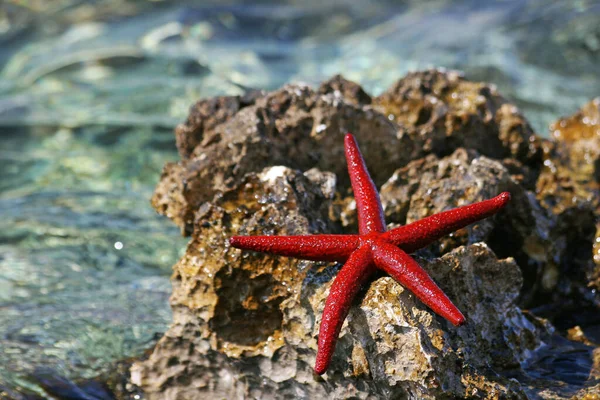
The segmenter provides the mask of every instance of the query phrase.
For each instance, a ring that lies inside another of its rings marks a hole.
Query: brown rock
[[[600,177],[600,98],[596,98],[585,105],[572,116],[560,119],[550,126],[551,133],[559,145],[559,152],[558,156],[562,162],[568,166],[573,180],[589,193],[597,194],[599,189],[598,184]],[[591,200],[589,196],[576,196],[587,200]],[[599,201],[596,197],[593,204],[597,205]]]
[[[196,146],[201,143],[204,137],[205,133],[210,133],[216,126],[232,117],[241,109],[254,103],[255,98],[259,93],[253,93],[248,96],[228,96],[212,98],[199,101],[191,107],[187,120],[176,127],[175,132],[177,147],[182,158],[187,160]]]
[[[543,323],[520,311],[515,304],[522,281],[520,270],[512,259],[499,261],[485,244],[459,248],[435,260],[419,260],[468,318],[469,324],[457,329],[434,314],[411,294],[389,277],[378,278],[367,288],[363,298],[352,310],[341,334],[331,368],[324,379],[313,376],[312,369],[316,353],[316,339],[325,298],[339,265],[324,265],[253,253],[244,253],[227,246],[227,239],[234,234],[298,234],[340,230],[327,216],[334,197],[334,175],[313,170],[310,174],[302,174],[283,167],[271,167],[258,174],[248,174],[239,185],[201,207],[186,254],[175,267],[173,297],[174,322],[148,360],[137,364],[132,370],[133,382],[145,389],[148,399],[237,398],[278,398],[287,397],[326,398],[376,398],[460,396],[477,393],[487,397],[499,391],[510,396],[524,396],[519,385],[502,376],[502,371],[517,369],[528,353],[538,347],[546,329]]]
[[[541,160],[541,140],[535,135],[527,122],[519,113],[516,107],[508,102],[498,94],[495,87],[484,83],[471,82],[463,78],[461,74],[455,71],[429,70],[430,71],[409,73],[380,96],[374,99],[375,107],[402,125],[409,135],[419,137],[426,152],[432,152],[441,156],[450,154],[458,147],[473,149],[489,157],[499,159],[510,157],[515,158],[525,164],[538,167]]]
[[[538,182],[537,189],[538,198],[548,207],[552,208],[555,213],[559,213],[580,203],[592,203],[597,207],[599,203],[597,196],[599,189],[598,183],[600,175],[600,115],[600,97],[587,104],[579,111],[572,116],[560,119],[550,126],[551,135],[556,141],[553,147],[547,149],[542,173]]]
[[[168,182],[159,184],[155,197],[162,198],[172,195],[179,199],[167,208],[155,200],[159,212],[168,212],[187,234],[191,233],[194,214],[202,202],[211,200],[214,195],[234,186],[249,172],[257,172],[270,165],[282,165],[304,171],[314,167],[335,173],[338,178],[339,192],[345,192],[349,187],[341,137],[348,131],[354,133],[369,164],[374,181],[380,186],[399,167],[426,154],[448,155],[459,147],[473,148],[488,156],[498,158],[513,156],[536,171],[539,167],[540,142],[514,107],[509,105],[490,86],[468,82],[455,73],[434,70],[411,74],[401,80],[371,105],[371,98],[356,84],[337,76],[322,84],[317,92],[305,86],[291,85],[267,94],[255,94],[246,98],[226,97],[202,101],[194,105],[186,123],[177,127],[178,146],[183,158],[179,168],[166,169],[161,179]],[[180,181],[178,194],[163,191],[174,189],[171,181]],[[423,114],[428,118],[414,116],[417,109]]]
[[[243,398],[516,398],[567,398],[575,393],[592,394],[596,371],[589,348],[578,342],[576,356],[569,358],[571,348],[551,340],[552,325],[518,308],[518,303],[555,308],[562,303],[595,305],[590,289],[591,253],[597,210],[589,198],[594,174],[573,159],[586,152],[574,140],[548,141],[536,137],[523,117],[489,85],[466,81],[458,73],[433,70],[409,74],[380,97],[372,98],[359,86],[336,75],[316,90],[293,84],[273,92],[201,101],[193,108],[187,122],[176,130],[182,162],[166,165],[152,202],[155,208],[179,224],[192,237],[185,255],[174,267],[172,302],[174,322],[148,359],[132,366],[132,380],[146,391],[148,399]],[[502,213],[451,235],[417,254],[420,263],[465,314],[469,323],[457,329],[449,325],[389,277],[376,276],[355,302],[341,333],[329,372],[322,378],[313,375],[316,341],[325,298],[340,265],[307,262],[231,249],[227,240],[231,235],[331,233],[354,233],[354,201],[350,193],[343,148],[343,133],[355,133],[375,182],[379,186],[389,224],[403,224],[440,211],[489,198],[507,189],[512,193],[511,203]],[[577,382],[555,382],[545,362],[555,358],[576,369]],[[581,123],[594,112],[586,108],[572,123]]]
[[[429,247],[433,255],[440,255],[459,246],[484,241],[501,257],[515,257],[526,278],[520,304],[532,306],[553,301],[559,303],[572,296],[572,287],[581,283],[579,256],[590,246],[594,227],[594,219],[589,208],[570,213],[569,218],[560,219],[543,208],[520,183],[519,164],[512,163],[508,169],[502,162],[482,156],[471,150],[459,149],[451,155],[441,159],[433,155],[412,162],[396,171],[382,187],[381,194],[388,223],[403,225],[446,210],[490,198],[504,191],[510,191],[513,197],[506,209],[494,217],[486,219],[449,235]],[[344,216],[345,220],[352,220],[350,216]]]
[[[323,170],[334,171],[339,177],[343,186],[349,187],[343,150],[343,134],[351,130],[361,143],[365,155],[374,159],[374,179],[381,184],[391,173],[396,165],[406,162],[405,153],[394,151],[400,147],[408,148],[412,146],[409,138],[397,138],[394,127],[384,116],[346,101],[339,92],[319,95],[306,86],[287,86],[256,99],[254,105],[245,107],[212,129],[202,131],[202,140],[194,149],[189,160],[182,162],[183,175],[180,170],[168,170],[161,179],[168,181],[183,181],[180,192],[174,196],[184,199],[183,203],[178,202],[168,211],[174,220],[183,224],[184,231],[189,234],[192,230],[193,216],[202,202],[210,200],[214,195],[234,186],[241,181],[246,173],[256,172],[269,165],[282,165],[301,170],[307,170],[316,166]],[[165,187],[170,189],[173,185],[159,184],[155,197],[161,198],[171,195],[162,193]],[[196,131],[201,128],[191,127],[185,129]],[[176,173],[176,177],[171,177],[169,172]],[[157,209],[161,213],[164,207]]]
[[[591,226],[600,214],[600,187],[598,183],[600,160],[600,99],[594,99],[572,116],[560,119],[550,127],[551,133],[556,142],[546,151],[544,165],[537,182],[536,194],[542,205],[557,215],[557,223],[563,231],[579,230],[583,238],[577,261],[573,263],[577,269],[576,285],[573,290],[580,292],[586,297],[595,297],[596,304],[600,305],[599,295],[591,296],[590,288],[600,290],[600,225]]]
[[[185,184],[185,169],[180,161],[179,163],[167,163],[163,168],[160,180],[151,199],[151,203],[155,210],[161,214],[166,216],[175,222],[179,227],[185,227],[185,221],[193,220],[193,212],[186,210],[185,206],[186,201],[183,195]]]
[[[355,105],[364,105],[371,104],[372,100],[371,98],[364,90],[361,86],[353,82],[347,80],[340,75],[337,75],[329,80],[321,84],[318,89],[318,93],[322,95],[328,94],[332,94],[337,97],[343,97],[345,101]]]
[[[597,345],[588,339],[583,331],[580,326],[577,325],[567,331],[567,337],[569,340],[583,343],[589,346],[597,346]]]

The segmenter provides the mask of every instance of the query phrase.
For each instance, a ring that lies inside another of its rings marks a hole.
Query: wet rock
[[[229,119],[241,109],[245,107],[253,104],[258,93],[252,93],[247,96],[228,96],[212,98],[198,101],[195,105],[191,107],[187,120],[176,127],[175,132],[177,147],[182,158],[185,159],[189,158],[195,147],[201,143],[204,137],[205,133],[209,133],[218,125]]]
[[[537,167],[541,159],[541,147],[543,140],[536,136],[527,122],[520,114],[515,106],[509,103],[498,94],[494,86],[483,83],[467,81],[458,71],[428,70],[430,71],[410,73],[373,101],[377,109],[403,125],[406,134],[420,138],[421,145],[425,150],[442,156],[451,154],[458,146],[476,150],[483,155],[498,159],[512,157],[527,165]]]
[[[143,392],[131,383],[129,377],[129,372],[133,359],[123,359],[107,367],[105,371],[97,376],[71,379],[63,375],[64,371],[54,369],[47,366],[37,368],[25,377],[21,382],[35,382],[38,387],[29,384],[10,388],[5,387],[0,382],[0,400],[38,400],[49,399],[72,400],[130,400],[143,398]]]
[[[371,96],[368,95],[361,86],[353,82],[347,80],[340,75],[337,75],[329,80],[321,84],[318,89],[318,93],[322,95],[328,94],[332,94],[343,97],[346,102],[357,105],[366,105],[372,102]]]
[[[374,160],[375,171],[373,178],[381,184],[399,163],[405,163],[404,153],[394,151],[402,147],[411,148],[410,138],[397,138],[394,125],[382,115],[357,105],[360,97],[354,102],[347,102],[350,90],[344,92],[344,98],[340,90],[320,95],[306,86],[290,85],[255,99],[253,104],[240,109],[231,116],[217,125],[217,119],[210,119],[208,124],[200,123],[202,112],[196,109],[198,117],[190,117],[184,129],[179,127],[179,132],[200,132],[178,142],[194,143],[201,136],[202,140],[194,148],[189,159],[181,162],[178,168],[171,167],[165,170],[152,203],[161,204],[159,199],[174,195],[164,192],[175,188],[168,182],[182,182],[175,197],[183,199],[167,207],[156,207],[161,212],[167,212],[188,234],[192,231],[193,216],[200,204],[241,181],[246,173],[257,172],[270,165],[284,165],[295,169],[306,170],[315,167],[334,172],[339,176],[342,185],[349,186],[348,178],[344,173],[345,165],[342,136],[348,131],[354,132],[361,144],[365,154]],[[238,105],[232,105],[221,116],[229,115]],[[341,87],[339,78],[331,83],[330,87]],[[229,104],[232,100],[220,99],[219,103]]]
[[[172,163],[164,165],[160,180],[151,199],[151,203],[155,210],[171,219],[180,227],[185,227],[185,221],[193,220],[193,211],[185,207],[186,201],[183,196],[183,192],[185,187],[185,169],[181,163]]]
[[[600,384],[599,384],[592,387],[584,389],[583,389],[577,393],[577,394],[572,397],[573,400],[600,400]]]
[[[430,153],[442,156],[450,154],[458,147],[473,148],[490,157],[501,158],[513,156],[535,171],[539,168],[540,142],[514,106],[508,104],[490,86],[465,81],[457,73],[432,70],[412,74],[401,80],[388,91],[374,101],[356,84],[337,76],[322,84],[317,91],[302,85],[290,85],[273,92],[253,95],[246,99],[238,97],[224,97],[199,102],[193,107],[186,123],[178,127],[176,132],[178,147],[183,158],[178,166],[165,169],[153,201],[158,211],[167,214],[182,227],[184,233],[191,234],[194,215],[200,205],[217,194],[238,184],[246,173],[257,172],[270,165],[282,165],[304,171],[314,167],[335,173],[338,178],[339,192],[346,192],[349,187],[342,143],[343,134],[349,131],[354,133],[369,164],[376,185],[382,185],[398,167]],[[178,200],[165,207],[159,199],[174,196]],[[176,189],[170,182],[181,182]],[[413,113],[418,109],[422,117]],[[177,189],[178,193],[168,192]]]
[[[309,398],[394,398],[406,396],[425,398],[501,393],[512,396],[524,396],[519,384],[503,376],[501,372],[517,369],[530,352],[535,350],[549,330],[545,323],[521,311],[515,304],[523,278],[513,259],[500,260],[483,242],[458,248],[440,258],[419,260],[468,318],[467,326],[456,328],[434,314],[411,294],[389,277],[379,277],[370,284],[352,309],[343,330],[328,374],[322,379],[314,376],[312,370],[316,353],[316,340],[325,298],[339,265],[318,264],[255,253],[244,253],[228,246],[227,239],[234,234],[296,234],[339,231],[340,227],[328,217],[335,194],[335,176],[313,170],[306,175],[283,167],[270,167],[258,174],[250,174],[237,186],[199,209],[192,240],[185,255],[175,267],[172,303],[175,321],[147,361],[137,363],[132,370],[133,383],[143,387],[149,399],[182,399],[199,397],[260,398],[304,397]]]
[[[577,325],[567,331],[567,338],[572,341],[575,341],[583,343],[589,346],[596,346],[598,345],[594,343],[588,339],[583,331],[580,326]]]
[[[523,365],[526,375],[518,374],[514,376],[526,390],[529,398],[554,400],[559,399],[574,399],[579,394],[590,394],[595,393],[594,387],[598,382],[595,372],[596,365],[595,354],[597,349],[581,343],[570,341],[562,337],[555,335],[545,342],[543,346],[529,357]]]
[[[509,173],[502,163],[480,155],[476,151],[461,149],[442,159],[433,154],[412,162],[396,171],[382,187],[380,193],[384,206],[387,222],[396,225],[404,225],[442,211],[490,198],[504,191],[511,191],[512,197],[509,210],[514,213],[517,209],[516,204],[528,203],[526,193]],[[431,248],[435,247],[435,254],[439,255],[460,245],[478,242],[487,239],[494,226],[495,217],[486,219],[456,232],[437,242]],[[534,222],[530,212],[523,212],[522,219]],[[519,226],[521,230],[531,231],[531,226]],[[530,236],[524,232],[522,236]]]
[[[431,70],[407,75],[381,96],[372,98],[357,85],[337,75],[316,90],[300,85],[288,85],[278,91],[200,101],[176,134],[182,161],[166,165],[152,202],[156,209],[175,221],[191,239],[184,257],[174,266],[172,303],[174,323],[147,359],[132,366],[132,381],[142,387],[149,399],[226,398],[525,398],[529,397],[564,398],[593,390],[592,346],[552,336],[553,326],[519,306],[537,306],[536,311],[582,305],[596,311],[590,276],[597,206],[586,197],[570,202],[579,191],[589,197],[593,172],[570,172],[582,166],[572,160],[586,147],[537,137],[515,107],[499,96],[491,85],[466,81],[459,73]],[[355,233],[355,203],[350,191],[342,140],[347,130],[355,133],[384,204],[387,221],[393,226],[407,223],[443,210],[490,198],[505,190],[512,192],[512,202],[502,213],[456,232],[416,254],[418,260],[468,318],[468,324],[456,329],[430,311],[392,279],[379,274],[364,288],[344,324],[330,370],[323,378],[313,375],[318,333],[325,298],[340,265],[302,261],[230,249],[227,239],[234,235],[332,233]],[[582,121],[594,111],[586,109],[574,121]],[[559,360],[555,371],[547,360]],[[556,313],[543,312],[557,321]]]
[[[574,236],[580,238],[581,247],[574,255],[577,259],[572,263],[576,269],[576,284],[572,289],[600,306],[600,301],[597,292],[600,287],[600,224],[592,226],[600,214],[600,188],[599,184],[600,152],[600,99],[594,99],[572,116],[560,119],[550,126],[552,136],[556,141],[554,147],[546,152],[544,166],[537,181],[536,194],[542,205],[556,215],[557,221],[564,231],[580,230],[581,234]],[[589,290],[595,289],[596,295]]]
[[[511,202],[503,212],[453,233],[431,245],[428,250],[434,255],[440,255],[459,246],[484,241],[501,257],[514,257],[524,273],[525,281],[520,303],[529,306],[563,302],[565,298],[571,298],[573,287],[579,285],[582,281],[578,268],[581,255],[589,255],[594,226],[594,217],[589,208],[581,208],[570,212],[568,217],[560,218],[542,207],[532,193],[525,189],[521,179],[523,168],[518,162],[513,162],[507,167],[504,161],[493,160],[472,150],[459,149],[449,156],[442,158],[432,155],[412,162],[396,171],[382,187],[381,196],[388,222],[403,225],[446,210],[490,198],[505,190],[512,193]],[[352,219],[345,215],[345,220]]]
[[[562,118],[550,126],[551,135],[555,140],[555,146],[547,149],[542,173],[537,184],[537,195],[544,205],[549,208],[555,213],[559,214],[579,204],[590,203],[594,206],[598,207],[598,184],[600,173],[600,112],[600,98],[594,100],[587,104],[579,111],[570,117]]]
[[[568,153],[567,159],[571,170],[575,173],[578,181],[584,183],[595,181],[597,183],[600,179],[599,161],[600,155],[600,98],[597,98],[585,105],[578,112],[571,116],[566,118],[561,118],[550,126],[551,135],[562,145],[561,151]]]

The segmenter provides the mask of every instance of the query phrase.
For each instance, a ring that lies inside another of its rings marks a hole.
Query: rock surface
[[[529,397],[560,398],[594,393],[594,336],[571,352],[572,342],[559,337],[549,322],[521,309],[525,306],[550,307],[566,303],[595,307],[592,252],[598,208],[590,195],[565,206],[567,183],[588,194],[595,190],[590,180],[562,179],[555,171],[571,171],[578,167],[584,147],[571,132],[551,141],[537,137],[515,107],[502,98],[492,86],[467,81],[457,73],[434,70],[408,74],[381,96],[372,98],[356,84],[336,76],[315,90],[294,84],[273,92],[203,100],[192,107],[188,120],[175,131],[182,161],[166,165],[152,202],[157,210],[173,219],[191,239],[184,257],[174,266],[172,302],[174,321],[149,358],[132,366],[132,380],[152,399],[235,398],[525,398]],[[456,329],[436,315],[389,277],[376,276],[351,310],[343,328],[330,369],[323,378],[313,374],[318,328],[325,299],[340,264],[306,262],[230,249],[227,239],[232,235],[332,233],[355,232],[355,207],[349,184],[343,150],[343,134],[354,132],[381,195],[388,224],[404,224],[437,212],[488,198],[508,189],[514,197],[504,212],[460,231],[417,253],[418,260],[467,317],[468,324]],[[557,372],[543,374],[546,360],[558,354],[575,372],[568,379]],[[571,120],[588,123],[594,111],[592,103]],[[585,134],[585,141],[599,136]]]
[[[570,219],[575,214],[588,214],[600,215],[600,98],[596,98],[584,106],[572,116],[560,119],[550,127],[551,133],[557,143],[554,150],[547,155],[541,175],[537,185],[538,196],[544,206],[551,210],[562,219]],[[586,291],[585,287],[593,287],[596,291],[600,290],[600,223],[596,223],[595,228],[589,226],[595,218],[588,218],[588,223],[583,225],[587,231],[595,229],[595,235],[593,243],[593,259],[586,254],[578,263],[580,283],[588,283],[582,288],[577,289]],[[595,296],[595,302],[600,305],[600,296]],[[566,224],[573,225],[572,220]]]
[[[449,154],[459,147],[474,149],[484,155],[496,158],[512,157],[524,163],[537,167],[542,154],[541,147],[543,141],[535,135],[527,122],[519,113],[516,107],[500,96],[493,85],[468,81],[455,71],[428,70],[428,71],[411,73],[399,81],[375,100],[378,109],[399,123],[409,135],[419,138],[419,145],[424,151],[442,155]]]
[[[514,257],[521,268],[525,278],[525,284],[521,294],[520,304],[528,306],[547,304],[551,301],[558,303],[571,296],[573,287],[583,282],[572,264],[581,265],[578,258],[583,254],[590,260],[589,253],[591,249],[594,229],[594,215],[589,203],[584,203],[564,216],[556,215],[542,207],[523,182],[523,175],[528,174],[522,165],[480,156],[477,152],[461,148],[443,159],[433,155],[417,160],[397,170],[381,188],[381,197],[384,204],[387,221],[403,225],[442,211],[490,198],[503,191],[511,191],[512,197],[510,206],[495,218],[489,218],[445,237],[430,247],[432,255],[440,255],[458,246],[485,241],[499,257]]]
[[[271,167],[258,174],[247,175],[240,184],[200,210],[192,240],[183,259],[175,266],[173,304],[174,324],[148,361],[134,368],[134,382],[145,388],[151,398],[193,398],[200,394],[230,398],[276,398],[283,394],[322,399],[332,392],[336,398],[375,396],[396,397],[410,393],[422,398],[435,398],[442,394],[461,396],[502,387],[510,393],[521,393],[508,379],[486,377],[488,368],[513,369],[541,344],[541,338],[546,331],[544,324],[520,310],[515,304],[522,281],[520,270],[512,259],[499,261],[488,247],[481,243],[455,249],[441,258],[423,261],[423,265],[469,318],[469,325],[456,330],[434,314],[388,276],[376,279],[367,290],[360,306],[353,310],[342,333],[333,363],[325,379],[313,377],[316,340],[324,301],[339,265],[321,265],[260,254],[244,253],[227,246],[227,239],[234,234],[296,234],[336,231],[337,227],[329,221],[328,212],[334,197],[335,179],[332,174],[314,172],[306,175],[283,167]],[[260,388],[253,388],[252,380],[261,377]],[[182,339],[189,352],[181,353]],[[176,391],[172,393],[172,382],[179,381]]]
[[[178,164],[167,164],[153,200],[155,208],[175,221],[189,235],[193,229],[194,212],[202,202],[209,201],[217,193],[232,187],[247,173],[261,171],[265,166],[282,165],[301,170],[313,168],[336,173],[341,192],[349,188],[343,149],[339,144],[341,134],[350,131],[356,136],[364,156],[369,160],[372,177],[377,185],[382,185],[396,168],[429,153],[445,156],[460,147],[472,148],[495,158],[513,156],[528,165],[539,168],[542,155],[541,142],[515,108],[498,95],[492,86],[468,82],[455,72],[445,73],[434,70],[407,76],[374,101],[357,85],[338,76],[322,84],[316,91],[302,85],[289,85],[279,90],[261,95],[255,94],[245,97],[225,97],[200,101],[191,108],[188,120],[176,129],[178,149],[183,158]]]

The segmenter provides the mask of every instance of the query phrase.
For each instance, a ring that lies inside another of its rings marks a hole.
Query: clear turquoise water
[[[241,1],[209,2],[41,0],[23,1],[0,1],[0,358],[0,386],[39,388],[31,374],[42,366],[72,379],[96,376],[117,360],[142,354],[166,328],[171,317],[168,305],[170,268],[186,245],[173,224],[155,214],[148,202],[164,162],[177,159],[172,128],[186,116],[189,105],[200,97],[241,93],[247,88],[274,88],[293,80],[314,84],[340,72],[376,95],[408,71],[434,66],[462,69],[469,78],[494,82],[505,96],[519,105],[539,133],[546,135],[547,123],[571,113],[600,92],[600,4],[596,1],[426,1],[335,1],[264,1],[244,6]]]

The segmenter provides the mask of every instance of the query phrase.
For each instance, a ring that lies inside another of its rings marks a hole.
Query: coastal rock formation
[[[343,151],[337,133],[350,131],[354,132],[366,157],[373,159],[373,179],[381,185],[398,165],[405,164],[409,160],[407,153],[395,151],[400,148],[415,148],[412,138],[397,136],[394,124],[381,114],[357,104],[361,96],[349,101],[344,97],[353,95],[352,89],[342,93],[334,87],[345,84],[343,80],[339,85],[325,84],[321,89],[322,94],[318,94],[307,86],[291,85],[245,102],[238,99],[227,98],[199,102],[191,110],[190,117],[184,126],[177,127],[179,151],[190,156],[176,164],[167,164],[153,200],[155,208],[178,223],[187,234],[192,232],[195,212],[202,203],[210,200],[217,194],[237,185],[247,173],[259,172],[267,166],[282,165],[305,171],[314,167],[335,173],[342,187],[349,187]],[[221,111],[203,123],[202,116],[208,114],[212,106],[207,104],[218,103]],[[193,149],[185,146],[198,143]],[[168,201],[172,197],[176,199],[172,202]]]
[[[586,254],[579,258],[577,274],[580,285],[573,289],[586,292],[592,287],[597,292],[600,288],[600,222],[594,227],[590,226],[600,213],[600,98],[595,98],[570,117],[561,118],[550,126],[552,137],[557,141],[553,151],[547,154],[543,169],[537,184],[538,197],[543,205],[561,218],[571,220],[574,215],[585,216],[586,221],[578,225],[566,220],[565,225],[583,227],[586,231],[595,230],[593,245],[593,258]],[[595,302],[600,305],[600,296],[595,295]]]
[[[403,225],[445,210],[490,198],[504,190],[512,193],[511,206],[495,218],[485,220],[447,236],[430,247],[432,255],[440,255],[458,246],[485,241],[500,258],[514,257],[526,278],[519,303],[530,307],[555,301],[559,303],[570,296],[572,286],[583,282],[573,268],[569,268],[580,254],[589,254],[591,250],[594,227],[594,217],[589,204],[584,203],[578,208],[568,213],[568,217],[554,214],[543,207],[523,183],[526,168],[514,162],[509,164],[504,160],[496,160],[480,155],[474,151],[461,148],[443,159],[433,155],[416,160],[397,170],[382,187],[381,195],[388,221]]]
[[[157,346],[149,360],[136,366],[133,371],[134,382],[144,388],[149,398],[194,398],[199,395],[230,398],[273,398],[288,397],[324,398],[333,393],[336,398],[355,396],[388,396],[392,398],[410,393],[421,398],[436,398],[442,394],[460,396],[502,389],[515,395],[522,390],[505,378],[487,375],[488,370],[499,371],[517,368],[530,352],[539,347],[548,328],[543,322],[520,310],[515,304],[522,282],[520,270],[513,259],[499,260],[483,242],[458,248],[440,258],[419,260],[469,319],[467,326],[455,328],[436,315],[389,277],[378,277],[365,291],[362,302],[353,309],[343,330],[331,368],[323,380],[313,375],[317,335],[324,301],[339,265],[318,264],[254,253],[243,253],[228,246],[227,239],[234,234],[300,234],[340,230],[328,216],[335,193],[335,175],[314,170],[306,174],[283,167],[270,167],[257,174],[250,174],[237,186],[200,209],[188,251],[175,267],[173,296],[174,324]]]
[[[408,74],[380,96],[371,98],[360,86],[337,75],[316,89],[292,84],[273,92],[203,100],[192,107],[188,120],[175,130],[182,161],[166,165],[152,201],[156,209],[170,218],[191,238],[186,253],[174,267],[172,304],[174,321],[147,360],[134,363],[131,380],[151,399],[241,398],[525,398],[530,397],[567,398],[578,393],[593,393],[593,337],[562,360],[575,368],[577,375],[556,386],[561,377],[539,372],[548,358],[574,343],[559,337],[550,323],[521,308],[570,302],[595,307],[589,283],[597,208],[590,198],[556,209],[565,198],[565,181],[552,171],[573,169],[577,145],[537,137],[515,107],[500,96],[491,85],[466,81],[458,72],[433,70]],[[468,323],[457,329],[436,315],[389,277],[377,276],[363,290],[344,324],[330,369],[322,378],[313,374],[318,330],[325,298],[340,265],[302,261],[231,249],[227,239],[234,235],[272,234],[355,233],[355,208],[344,159],[343,136],[348,130],[354,133],[383,200],[387,221],[394,225],[407,223],[441,211],[485,199],[507,190],[513,194],[510,205],[499,214],[448,236],[416,254],[417,259],[465,315]]]
[[[271,93],[253,93],[245,97],[225,97],[200,101],[192,107],[187,121],[176,129],[177,145],[183,160],[175,164],[167,164],[152,203],[157,210],[175,221],[186,234],[191,234],[195,211],[202,202],[210,201],[215,194],[232,187],[247,173],[260,171],[266,166],[281,165],[304,171],[313,168],[336,173],[340,193],[349,187],[343,150],[339,145],[341,133],[352,132],[360,144],[365,159],[369,160],[372,177],[377,185],[383,184],[398,167],[430,153],[445,157],[459,147],[476,149],[482,154],[497,158],[513,156],[521,162],[539,169],[542,155],[540,141],[514,107],[506,102],[491,86],[468,82],[457,73],[432,70],[404,77],[387,92],[373,100],[357,85],[338,76],[322,84],[316,91],[306,86],[290,85]]]
[[[541,146],[543,141],[535,135],[527,122],[520,114],[517,108],[499,95],[493,85],[468,81],[459,72],[453,71],[427,70],[429,71],[410,73],[373,101],[377,109],[391,117],[411,136],[419,138],[419,145],[424,151],[444,156],[451,153],[457,148],[462,147],[476,150],[483,155],[498,159],[509,157],[537,168],[542,155]]]

